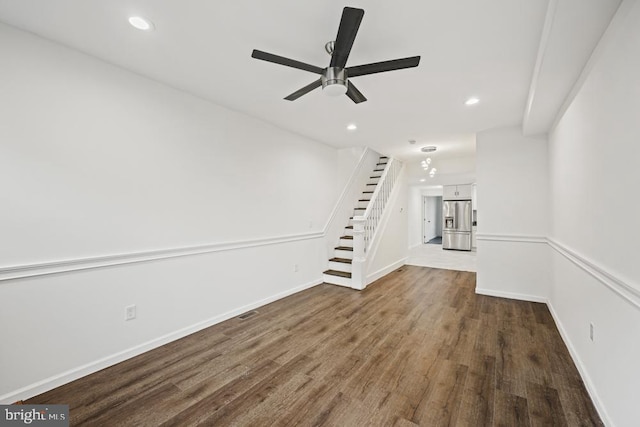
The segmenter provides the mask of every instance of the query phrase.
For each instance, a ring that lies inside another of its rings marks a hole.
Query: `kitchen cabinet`
[[[462,185],[448,185],[443,187],[443,200],[472,200],[472,184],[464,184]]]

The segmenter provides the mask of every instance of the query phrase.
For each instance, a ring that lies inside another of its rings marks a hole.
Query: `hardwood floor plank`
[[[503,391],[508,394],[511,394],[526,398],[525,357],[523,349],[517,345],[520,343],[517,333],[502,330],[498,330],[497,334],[498,340],[498,345],[496,362],[496,388]]]
[[[71,425],[166,426],[204,425],[343,426],[378,426],[457,425],[461,426],[602,425],[594,407],[549,312],[543,304],[475,295],[475,274],[405,265],[359,292],[336,286],[323,284],[262,307],[246,319],[234,318],[33,398],[24,403],[64,403],[70,405]]]
[[[556,426],[567,426],[563,410],[557,390],[552,388],[529,382],[527,385],[527,400],[530,420],[533,427]]]
[[[457,425],[466,426],[489,426],[493,424],[494,396],[496,385],[495,374],[496,364],[495,357],[487,356],[477,352],[471,363],[462,395],[462,400],[459,417]]]
[[[595,407],[592,402],[584,387],[574,387],[561,384],[558,388],[558,392],[564,415],[569,426],[604,426],[596,411]]]
[[[211,425],[227,425],[234,423],[241,425],[267,425],[275,412],[277,413],[285,408],[289,399],[293,399],[295,395],[305,389],[312,387],[313,379],[300,373],[301,367],[308,363],[308,359],[305,355],[279,368],[270,375],[232,400],[227,404],[204,419],[204,424]]]
[[[531,425],[528,413],[528,406],[526,398],[507,393],[501,390],[496,390],[494,406],[494,425],[497,427],[527,427]]]
[[[224,407],[251,388],[273,374],[280,366],[271,361],[267,361],[259,367],[250,370],[247,374],[237,378],[229,383],[223,385],[215,384],[211,384],[211,390],[201,391],[201,386],[197,389],[184,391],[189,399],[196,402],[163,423],[162,426],[176,426],[197,425],[204,422],[214,413]]]
[[[420,425],[455,425],[459,412],[459,407],[461,403],[461,398],[468,370],[467,366],[461,365],[454,362],[444,361],[436,379],[434,385],[428,393],[424,395],[423,399],[414,413],[412,421]]]
[[[181,411],[190,406],[193,402],[188,398],[176,387],[172,383],[167,383],[137,397],[120,406],[107,408],[104,412],[99,413],[95,413],[82,421],[82,424],[100,426],[112,425],[129,426],[157,426]],[[79,420],[71,418],[74,425],[79,423]]]

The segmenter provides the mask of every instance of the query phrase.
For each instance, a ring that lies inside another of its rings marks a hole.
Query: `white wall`
[[[476,160],[476,156],[472,156],[448,158],[440,158],[436,155],[430,155],[424,154],[424,157],[417,160],[408,161],[406,165],[407,169],[408,179],[410,185],[436,185],[463,184],[475,182]],[[432,157],[431,167],[436,169],[435,177],[430,177],[428,171],[424,171],[419,162],[427,157]],[[421,183],[420,179],[426,179]]]
[[[478,210],[477,247],[477,292],[514,298],[542,300],[546,297],[550,278],[548,248],[544,239],[548,229],[548,191],[547,140],[523,137],[519,128],[506,128],[478,133],[477,138],[477,197],[482,200],[482,209]]]
[[[3,345],[0,354],[0,403],[22,399],[260,304],[320,282],[325,259],[322,230],[338,197],[340,185],[334,173],[339,166],[337,150],[167,87],[79,53],[0,24],[0,177],[3,207],[0,211],[0,296]],[[138,319],[124,322],[124,306],[137,303]]]
[[[640,382],[640,288],[640,229],[637,224],[640,217],[640,201],[638,189],[640,181],[640,119],[640,3],[625,1],[607,39],[577,95],[550,136],[549,160],[550,168],[551,227],[550,236],[555,248],[552,256],[554,277],[550,301],[561,329],[587,384],[607,422],[616,426],[636,426],[640,418],[637,399]],[[595,325],[594,342],[589,339],[589,322]]]
[[[408,198],[406,169],[403,168],[397,179],[379,226],[383,233],[375,246],[370,249],[367,259],[366,281],[369,283],[404,265],[408,254]]]

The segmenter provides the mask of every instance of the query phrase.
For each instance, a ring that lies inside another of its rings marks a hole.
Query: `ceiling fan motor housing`
[[[328,67],[323,70],[321,77],[323,92],[326,92],[328,95],[335,96],[346,94],[348,87],[347,73],[346,69],[337,67]]]

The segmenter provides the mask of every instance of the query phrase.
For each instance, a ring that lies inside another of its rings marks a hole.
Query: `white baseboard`
[[[371,274],[367,275],[366,280],[367,285],[375,281],[397,269],[403,266],[409,258],[405,257],[387,266],[382,268]]]
[[[565,344],[568,349],[572,359],[578,370],[580,375],[601,419],[606,426],[614,426],[603,404],[589,375],[571,341],[550,301],[546,301],[547,305],[562,338]]]
[[[475,292],[477,294],[489,296],[499,297],[524,301],[535,302],[548,303],[547,299],[544,297],[525,294],[516,293],[500,291],[485,289],[477,288],[476,286]]]
[[[24,400],[40,394],[131,358],[219,323],[249,311],[323,283],[321,278],[235,309],[195,324],[170,333],[125,350],[56,375],[4,395],[0,396],[0,404],[10,404],[20,400]]]

